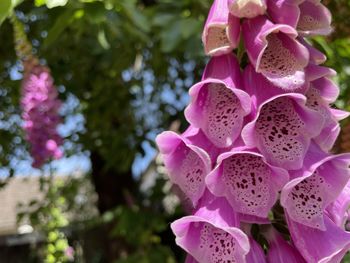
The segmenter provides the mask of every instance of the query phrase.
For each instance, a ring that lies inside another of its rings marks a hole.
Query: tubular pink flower
[[[191,98],[191,102],[185,111],[185,117],[193,126],[201,129],[207,137],[216,147],[223,148],[231,147],[240,134],[243,123],[243,118],[250,113],[251,105],[249,95],[245,92],[238,88],[242,86],[239,66],[236,57],[231,54],[212,58],[206,68],[203,76],[203,80],[192,87],[189,92]]]
[[[224,153],[218,157],[217,165],[213,171],[206,177],[206,183],[209,190],[216,196],[225,197],[235,211],[244,214],[253,215],[259,217],[267,218],[269,212],[277,200],[278,193],[287,182],[289,177],[287,172],[283,169],[269,165],[261,154],[251,151],[237,151]]]
[[[307,158],[302,169],[291,174],[292,179],[283,189],[281,195],[281,204],[286,210],[290,219],[304,225],[325,231],[326,227],[324,221],[324,211],[328,205],[335,201],[349,180],[350,176],[349,163],[350,165],[350,154],[343,154],[341,155],[330,155],[317,162],[313,159]],[[310,151],[307,155],[316,154],[318,153],[314,151]],[[320,157],[323,153],[318,154]]]
[[[61,121],[61,119],[58,112],[61,105],[57,92],[54,86],[52,77],[50,75],[49,71],[45,66],[37,65],[30,69],[30,70],[25,76],[22,83],[22,93],[21,104],[23,112],[22,113],[22,117],[24,121],[24,128],[26,135],[26,139],[30,145],[30,153],[34,160],[32,166],[38,168],[40,167],[51,158],[57,159],[61,158],[63,153],[59,147],[62,143],[62,139],[57,131],[57,127]]]
[[[350,250],[350,233],[343,230],[337,226],[326,216],[324,218],[325,232],[316,228],[309,227],[291,220],[287,217],[288,225],[293,242],[295,246],[303,257],[305,258],[306,262],[329,263],[340,263],[345,254]]]
[[[345,229],[345,225],[347,220],[349,216],[348,212],[350,211],[350,181],[348,181],[346,186],[345,186],[340,194],[335,201],[330,204],[327,208],[327,212],[329,216],[335,224],[343,229]]]
[[[249,237],[250,246],[250,250],[247,256],[246,257],[246,263],[265,263],[267,262],[266,259],[264,252],[260,245],[251,237]]]
[[[230,260],[233,262],[245,262],[245,258],[250,249],[249,238],[238,228],[239,224],[234,213],[224,198],[216,198],[210,202],[205,201],[206,205],[199,208],[193,216],[187,216],[175,221],[171,224],[171,228],[176,237],[176,243],[197,261],[202,263],[227,262]]]
[[[324,54],[315,48],[307,42],[304,38],[300,37],[299,36],[298,41],[302,44],[308,49],[310,56],[310,62],[317,65],[322,64],[325,62],[326,62],[327,58]]]
[[[332,32],[331,21],[331,15],[328,9],[322,4],[320,0],[304,0],[299,6],[300,12],[300,16],[298,20],[297,29],[301,35],[327,35]]]
[[[228,0],[229,6],[230,11],[234,16],[242,18],[253,18],[259,15],[263,15],[267,9],[266,2],[265,0]]]
[[[200,263],[194,259],[191,255],[187,255],[186,260],[185,258],[185,263]]]
[[[195,207],[205,191],[205,177],[209,172],[211,168],[211,163],[210,158],[206,152],[200,148],[189,143],[184,137],[172,132],[164,132],[156,137],[156,142],[163,157],[163,160],[171,181],[178,186],[191,201],[194,207]]]
[[[243,36],[245,45],[250,61],[255,68],[256,72],[261,73],[271,82],[276,86],[290,90],[301,87],[305,81],[305,76],[304,69],[307,65],[309,60],[309,53],[306,47],[299,43],[296,39],[298,35],[294,28],[287,25],[279,24],[274,24],[265,17],[261,16],[244,21],[242,27]]]
[[[269,248],[267,254],[267,263],[306,263],[306,262],[295,247],[287,242],[278,232],[271,227],[270,227],[268,231],[264,236],[265,236],[269,244]]]
[[[239,18],[232,16],[229,12],[227,0],[215,0],[210,10],[203,32],[202,36],[202,40],[206,54],[212,56],[216,56],[229,53],[238,46],[239,41],[240,29],[240,23]]]
[[[268,11],[272,19],[275,23],[286,24],[291,26],[297,29],[300,35],[304,36],[315,35],[327,35],[332,32],[331,23],[331,15],[328,9],[318,0],[268,0]]]
[[[306,107],[306,97],[301,94],[291,93],[279,95],[273,97],[262,104],[259,108],[254,120],[246,125],[242,131],[242,137],[247,146],[252,147],[256,147],[265,157],[267,161],[273,165],[289,170],[296,170],[302,167],[304,158],[310,144],[311,139],[319,135],[323,125],[323,117],[317,112]]]
[[[341,130],[340,126],[341,125],[337,122],[348,117],[350,113],[343,111],[338,111],[332,110],[327,102],[323,99],[322,94],[322,85],[318,86],[316,80],[316,83],[312,82],[306,94],[307,100],[306,106],[320,113],[325,121],[321,133],[314,139],[324,151],[328,151],[332,149]]]

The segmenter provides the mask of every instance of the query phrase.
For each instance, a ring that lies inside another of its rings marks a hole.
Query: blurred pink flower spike
[[[272,263],[307,263],[303,258],[295,247],[287,242],[277,231],[272,228],[274,227],[270,227],[267,232],[264,236],[267,240],[269,244],[269,248],[267,254],[267,262]]]
[[[205,191],[205,177],[209,172],[211,168],[211,162],[207,153],[200,148],[190,144],[188,142],[185,138],[173,132],[164,132],[157,136],[156,141],[163,158],[165,166],[168,172],[171,182],[177,185],[191,201],[193,206],[195,207]]]
[[[264,218],[267,218],[269,212],[274,205],[278,197],[278,193],[288,181],[289,177],[287,171],[283,169],[269,165],[261,154],[250,151],[240,151],[236,152],[228,152],[219,156],[217,165],[213,171],[206,177],[206,183],[210,191],[216,196],[225,197],[236,212]]]
[[[202,35],[202,40],[206,54],[212,56],[216,56],[229,53],[238,46],[240,33],[240,23],[239,18],[232,16],[229,12],[228,4],[227,0],[215,0],[211,8],[206,22],[204,28]]]
[[[306,105],[306,98],[303,94],[289,93],[275,96],[261,104],[257,111],[255,119],[244,127],[242,131],[242,137],[248,147],[257,147],[262,154],[270,164],[289,170],[296,170],[301,168],[303,164],[305,155],[309,147],[311,139],[319,135],[323,126],[324,121],[321,114],[313,110],[309,109]]]
[[[293,28],[287,25],[279,24],[274,24],[265,17],[263,15],[255,18],[244,21],[242,27],[243,36],[247,53],[252,64],[258,73],[262,73],[266,78],[276,86],[283,89],[292,90],[301,87],[305,82],[305,75],[304,68],[309,64],[309,53],[306,47],[299,43],[296,39],[298,35],[297,31]]]
[[[62,139],[57,130],[57,126],[61,123],[61,118],[59,115],[59,110],[62,104],[58,97],[57,91],[54,85],[53,80],[47,67],[40,65],[37,65],[27,70],[22,83],[22,96],[21,101],[22,113],[22,117],[24,121],[23,127],[26,133],[25,137],[30,145],[30,152],[33,159],[33,167],[39,168],[46,162],[52,158],[57,159],[61,158],[63,154],[62,150],[59,148],[62,144]]]
[[[339,155],[331,155],[313,164],[315,156],[305,159],[305,168],[295,172],[290,177],[294,177],[283,189],[281,195],[281,204],[285,209],[290,219],[306,226],[324,231],[327,229],[324,222],[324,211],[328,205],[335,201],[338,196],[346,185],[350,177],[349,163],[350,165],[350,154],[343,154]],[[309,151],[308,155],[317,155],[317,153]],[[309,158],[312,165],[308,167],[308,160]],[[323,152],[318,155],[324,154]]]
[[[207,137],[216,147],[223,148],[230,147],[240,135],[243,124],[243,118],[250,113],[251,107],[250,95],[238,88],[242,86],[239,66],[236,57],[231,54],[212,58],[206,68],[203,76],[203,80],[192,87],[189,92],[191,98],[191,102],[185,111],[186,118],[193,126],[202,130]]]
[[[266,2],[265,0],[229,0],[228,3],[229,3],[229,7],[231,14],[237,17],[242,18],[253,18],[259,15],[263,15],[267,9]]]
[[[187,216],[175,221],[171,224],[171,228],[176,237],[176,243],[196,260],[201,263],[224,262],[246,262],[245,258],[250,249],[249,239],[245,233],[239,229],[239,221],[234,217],[234,213],[224,198],[217,198],[211,203],[206,202],[193,216]]]

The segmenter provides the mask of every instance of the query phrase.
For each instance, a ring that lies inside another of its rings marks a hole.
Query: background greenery
[[[25,24],[25,29],[37,55],[50,67],[62,99],[67,105],[62,113],[69,128],[64,129],[66,156],[82,155],[87,156],[91,163],[91,170],[81,178],[69,178],[58,186],[43,178],[43,191],[48,194],[44,203],[34,201],[28,211],[20,214],[18,218],[29,217],[36,229],[49,233],[56,230],[47,229],[46,222],[54,217],[58,220],[57,227],[64,227],[70,243],[76,250],[75,262],[180,262],[183,258],[182,252],[174,245],[173,237],[169,230],[169,222],[181,215],[180,209],[170,212],[164,208],[162,201],[168,193],[163,177],[159,176],[154,186],[146,191],[141,191],[142,176],[132,174],[132,166],[136,158],[144,157],[150,147],[155,148],[154,141],[155,135],[180,120],[182,130],[186,126],[182,111],[188,101],[186,91],[194,82],[199,80],[206,61],[202,49],[200,37],[203,25],[211,0],[180,0],[42,0],[30,1],[0,0],[0,22],[5,20],[0,29],[0,167],[3,173],[2,182],[3,188],[12,177],[19,162],[30,159],[21,128],[19,101],[22,64],[17,60],[14,50],[12,25],[6,17],[14,10],[19,20]],[[330,57],[327,65],[336,69],[340,73],[336,79],[342,89],[341,97],[337,103],[340,108],[348,108],[350,81],[350,1],[346,0],[325,1],[334,15],[334,33],[328,38],[314,38],[313,43]],[[81,192],[83,187],[86,195],[97,196],[97,214],[92,212],[91,203],[77,204],[75,197]],[[41,253],[34,249],[33,262],[40,261]],[[340,142],[334,151],[347,151]],[[74,214],[68,223],[62,214]],[[89,188],[86,183],[91,181],[93,188]],[[46,246],[42,246],[44,251],[51,250]],[[155,171],[159,170],[154,163]],[[49,171],[49,166],[43,169]]]

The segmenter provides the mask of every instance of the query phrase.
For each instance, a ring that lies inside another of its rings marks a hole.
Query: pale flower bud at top
[[[263,15],[267,9],[266,2],[265,0],[229,0],[229,7],[231,14],[232,14],[237,17],[244,18],[251,18],[255,17],[259,15]]]

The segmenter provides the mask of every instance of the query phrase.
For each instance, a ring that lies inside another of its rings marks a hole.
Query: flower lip
[[[226,241],[222,246],[221,243],[216,247],[217,251],[214,250],[210,252],[204,251],[205,243],[203,245],[201,241],[211,242],[209,241],[215,242],[215,238],[223,235],[227,238],[231,238],[235,243],[233,248],[238,251],[231,251],[231,256],[238,257],[238,260],[244,260],[245,256],[249,253],[250,245],[248,237],[238,228],[220,225],[200,216],[192,215],[194,216],[187,216],[177,220],[170,225],[173,232],[176,236],[176,243],[195,259],[199,262],[209,263],[212,256],[211,252],[218,254],[222,249],[222,253],[226,248]],[[202,236],[203,228],[207,227],[207,232],[209,236],[213,234],[211,231],[216,231],[216,237],[214,236],[209,240]]]
[[[324,124],[324,120],[321,114],[306,107],[306,98],[304,95],[296,93],[287,93],[274,96],[261,104],[254,119],[243,128],[242,133],[243,140],[248,147],[257,147],[265,156],[269,163],[290,170],[300,169],[303,163],[304,157],[310,144],[311,139],[319,135]],[[268,119],[268,115],[260,115],[265,107],[272,107],[272,105],[269,106],[269,102],[287,106],[286,102],[291,103],[295,106],[290,121],[294,124],[290,127],[297,126],[295,127],[301,126],[296,130],[285,130],[284,126],[278,125],[276,132],[274,127],[275,123],[275,114]],[[268,129],[268,133],[265,132],[259,137],[256,131],[256,127],[261,116],[264,116],[260,125],[267,121],[269,122],[264,124],[264,129]],[[281,141],[280,133],[287,133],[290,138],[290,143],[296,144],[295,146],[287,144],[286,137]],[[281,103],[281,99],[286,99],[291,100]],[[278,155],[277,152],[283,150],[283,155]],[[295,154],[294,158],[290,159],[292,156],[291,150]],[[303,126],[298,125],[299,122],[304,122]],[[291,147],[290,150],[284,149],[286,146]],[[270,132],[272,136],[275,138],[270,138]],[[287,151],[289,158],[286,157]],[[278,150],[276,142],[279,146]]]
[[[260,38],[260,39],[264,45],[264,47],[261,51],[257,59],[256,67],[256,71],[259,72],[260,70],[259,71],[260,62],[264,53],[264,52],[268,46],[268,41],[267,39],[268,35],[272,34],[281,33],[279,32],[284,33],[288,35],[292,38],[295,39],[298,35],[297,31],[293,28],[287,25],[279,24],[275,24],[275,25],[265,31],[261,33]],[[305,63],[305,67],[307,64],[308,63]]]
[[[209,173],[205,180],[207,186],[211,192],[215,195],[226,198],[236,212],[253,216],[256,216],[258,220],[263,221],[259,218],[266,219],[269,211],[276,202],[278,193],[288,181],[289,176],[286,170],[268,164],[264,156],[259,153],[252,150],[243,150],[222,153],[218,158],[217,165],[211,173]],[[232,170],[232,165],[235,165],[236,170]],[[252,167],[250,170],[248,167]],[[248,199],[250,200],[247,204]]]
[[[204,181],[205,177],[209,172],[211,168],[211,161],[209,155],[202,149],[194,145],[190,144],[184,136],[181,136],[173,132],[167,131],[169,132],[164,132],[157,136],[156,142],[163,157],[163,159],[171,181],[180,187],[181,191],[191,200],[193,206],[195,207],[205,191],[205,183]]]
[[[297,171],[293,174],[294,179],[287,183],[283,189],[281,195],[281,204],[288,212],[289,217],[294,221],[308,226],[313,228],[317,228],[323,231],[326,230],[323,219],[323,213],[315,211],[319,209],[324,211],[329,204],[335,200],[350,178],[350,170],[348,169],[350,162],[350,153],[335,155],[331,155],[315,162],[315,159],[306,159],[306,165],[303,170]],[[299,198],[303,198],[303,203],[304,207],[302,209],[294,206],[299,204]],[[333,173],[327,173],[326,169],[332,169]],[[307,214],[303,214],[299,216],[295,213],[300,213],[300,211]],[[311,214],[305,210],[309,209],[313,211]],[[335,172],[336,174],[335,178],[330,178]],[[314,154],[312,150],[307,154]],[[297,190],[298,194],[292,192]],[[302,218],[307,216],[308,214],[308,219]],[[298,201],[292,201],[296,199]],[[337,181],[334,180],[336,177]]]

